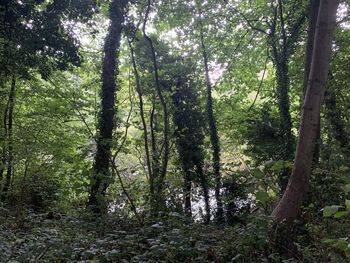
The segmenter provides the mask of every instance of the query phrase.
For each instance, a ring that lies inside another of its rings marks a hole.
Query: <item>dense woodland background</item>
[[[350,256],[350,161],[350,70],[350,40],[349,1],[329,0],[245,0],[192,0],[1,0],[0,8],[0,262],[350,262]]]

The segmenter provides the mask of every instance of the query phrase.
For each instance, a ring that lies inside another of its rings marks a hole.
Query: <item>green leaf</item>
[[[330,245],[334,244],[337,240],[338,239],[326,239],[322,242],[325,244]]]
[[[252,171],[252,174],[255,178],[260,179],[264,177],[264,173],[260,170],[258,169],[256,169]]]
[[[346,251],[348,249],[349,243],[347,242],[347,238],[340,238],[338,239],[325,239],[323,242],[328,245],[341,250],[344,251]]]
[[[334,214],[334,218],[341,218],[349,214],[349,211],[339,211]]]
[[[345,193],[349,193],[350,191],[350,184],[347,184],[343,186],[343,191],[344,189]]]
[[[277,161],[272,165],[271,170],[277,172],[281,171],[285,166],[284,167],[284,162],[280,160],[281,161]]]
[[[341,209],[341,206],[338,206],[335,205],[331,206],[327,206],[323,208],[323,217],[330,217],[336,213],[336,211],[337,213],[340,207]]]
[[[349,212],[350,208],[350,200],[346,200],[345,203],[346,207],[346,211],[347,209]]]
[[[261,204],[265,206],[267,203],[269,199],[269,197],[268,193],[260,191],[261,192],[258,192],[255,194],[256,198],[257,201],[261,203]]]

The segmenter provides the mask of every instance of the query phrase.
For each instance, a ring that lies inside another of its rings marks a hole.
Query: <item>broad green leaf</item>
[[[266,205],[268,200],[269,200],[269,196],[268,193],[261,191],[259,192],[257,192],[255,196],[256,196],[256,200],[262,204],[262,205]]]
[[[350,184],[347,184],[343,186],[343,191],[344,189],[345,193],[349,193],[350,191]]]
[[[341,250],[345,251],[348,247],[349,243],[345,240],[341,239],[338,239],[333,246]]]
[[[350,210],[350,200],[346,200],[345,202],[346,208],[346,210]]]
[[[334,218],[341,218],[349,214],[349,211],[339,211],[334,214]]]
[[[337,240],[338,239],[326,239],[322,242],[325,244],[329,245],[333,245]]]
[[[335,248],[337,248],[343,251],[347,250],[349,245],[348,241],[347,243],[347,238],[340,238],[338,239],[327,239],[323,241],[326,244],[331,246]]]
[[[338,211],[341,206],[338,206],[334,205],[332,206],[327,206],[323,208],[323,217],[330,217],[336,213],[337,211],[338,213]]]
[[[255,178],[260,179],[264,177],[264,173],[260,170],[258,169],[256,169],[252,171],[252,174]]]
[[[282,170],[285,166],[284,167],[284,162],[280,160],[281,161],[277,161],[272,165],[271,169],[272,171],[276,171],[277,172]]]

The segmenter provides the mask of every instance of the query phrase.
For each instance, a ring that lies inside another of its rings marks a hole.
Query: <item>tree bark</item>
[[[279,130],[281,143],[279,149],[280,159],[284,161],[292,161],[294,149],[294,136],[292,132],[292,122],[290,112],[290,103],[289,92],[290,88],[289,71],[289,60],[294,51],[301,30],[307,14],[303,12],[292,22],[291,27],[287,32],[288,27],[286,27],[285,19],[283,2],[282,0],[278,0],[275,6],[275,1],[271,1],[271,9],[273,14],[272,19],[270,22],[270,30],[268,34],[268,38],[271,48],[271,53],[274,65],[276,69],[276,89],[278,102],[278,106],[280,118],[280,123]],[[279,179],[280,191],[283,192],[287,186],[290,169],[285,168],[280,172]]]
[[[7,107],[5,113],[4,123],[6,132],[6,143],[7,147],[6,162],[7,168],[6,175],[4,181],[3,187],[1,193],[1,198],[3,201],[6,197],[6,196],[11,184],[11,180],[13,172],[13,163],[14,159],[13,152],[13,118],[14,104],[15,96],[16,80],[14,76],[12,78],[10,91],[9,94]]]
[[[320,110],[324,94],[325,86],[327,79],[331,52],[333,32],[336,24],[336,11],[340,0],[321,0],[318,16],[311,67],[307,89],[302,109],[301,122],[293,170],[287,187],[282,198],[272,213],[272,215],[277,221],[281,221],[285,220],[289,222],[294,220],[298,214],[309,186],[309,181],[312,159],[319,122]]]
[[[109,7],[110,23],[104,46],[104,55],[102,69],[101,109],[98,126],[99,133],[97,139],[97,150],[94,163],[90,194],[88,204],[92,211],[98,214],[107,211],[107,206],[105,200],[106,189],[112,180],[110,169],[111,152],[112,142],[112,135],[114,127],[115,105],[116,78],[118,67],[118,58],[122,29],[128,0],[113,0]]]
[[[203,169],[203,165],[201,162],[197,161],[195,165],[196,165],[197,173],[199,177],[201,186],[202,186],[206,214],[205,213],[204,223],[209,224],[211,215],[210,210],[210,206],[209,187],[207,178],[205,175]]]
[[[280,124],[279,131],[281,142],[280,155],[282,160],[287,161],[292,159],[293,146],[292,123],[290,113],[289,84],[289,68],[288,64],[289,60],[289,52],[287,44],[287,35],[285,29],[282,1],[278,0],[278,4],[276,8],[272,3],[271,6],[273,13],[273,19],[271,25],[269,36],[273,60],[276,70],[276,80],[277,84],[276,88],[277,92],[278,105],[280,118]],[[280,191],[283,192],[287,185],[288,181],[289,169],[284,168],[280,173],[279,177]],[[277,23],[279,19],[279,24],[280,32],[277,36]]]
[[[223,209],[223,205],[221,197],[221,183],[220,160],[220,146],[217,128],[216,121],[213,110],[212,87],[209,72],[208,60],[208,56],[204,40],[203,26],[202,23],[201,18],[199,18],[200,32],[200,42],[202,51],[202,55],[204,64],[205,75],[207,90],[207,102],[206,106],[207,116],[209,127],[211,147],[212,148],[213,170],[215,178],[215,195],[217,206],[217,211],[216,215],[218,223],[224,221]]]
[[[147,35],[146,30],[146,26],[151,6],[151,0],[148,0],[148,3],[144,21],[142,31],[143,31],[143,35],[149,46],[151,52],[154,71],[154,75],[155,79],[157,96],[159,98],[163,113],[163,138],[164,152],[162,155],[162,159],[161,166],[159,170],[159,174],[156,174],[153,168],[154,182],[154,190],[157,190],[152,197],[151,205],[153,202],[153,211],[160,211],[166,208],[165,198],[163,195],[164,182],[166,175],[169,157],[169,116],[166,101],[161,88],[159,78],[157,62],[156,54],[152,39]]]
[[[320,0],[311,0],[310,3],[308,19],[309,20],[308,27],[307,41],[305,61],[304,79],[303,83],[303,87],[302,102],[303,102],[305,95],[307,87],[308,79],[310,73],[312,58],[314,42],[318,13],[319,8],[320,4]],[[314,165],[319,163],[320,151],[320,138],[321,120],[320,118],[319,123],[318,132],[316,137],[315,148],[313,157],[313,161]]]
[[[304,100],[308,83],[308,80],[310,72],[312,59],[314,45],[314,41],[316,29],[318,13],[319,8],[320,4],[320,0],[310,0],[310,6],[308,18],[308,24],[307,43],[306,47],[305,66],[304,75],[303,86],[303,90],[302,103]]]
[[[146,122],[144,110],[143,93],[142,88],[140,83],[140,79],[138,71],[133,47],[131,42],[129,42],[129,44],[131,59],[133,67],[136,85],[136,90],[138,95],[139,101],[140,116],[142,124],[144,136],[144,144],[146,159],[146,163],[149,181],[153,176],[151,164],[150,153],[148,141],[148,130]]]
[[[191,204],[191,192],[192,186],[191,173],[189,169],[186,169],[184,179],[184,204],[185,212],[186,216],[187,216],[191,218],[192,217]]]
[[[190,71],[184,70],[185,73],[176,77],[177,81],[175,90],[172,96],[173,108],[172,112],[175,131],[174,130],[179,157],[184,175],[184,184],[183,188],[184,196],[185,212],[188,217],[192,216],[191,209],[191,199],[192,181],[198,181],[203,190],[203,194],[205,202],[205,207],[206,215],[204,219],[207,224],[210,217],[210,213],[208,189],[208,184],[207,179],[203,171],[204,156],[203,152],[204,136],[203,132],[204,124],[204,119],[200,110],[200,104],[198,98],[199,95],[193,86],[192,76]]]

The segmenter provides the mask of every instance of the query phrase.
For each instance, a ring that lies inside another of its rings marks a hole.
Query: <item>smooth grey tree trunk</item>
[[[305,97],[302,109],[300,129],[292,174],[282,198],[272,213],[272,215],[277,221],[281,221],[285,220],[289,222],[294,220],[298,215],[308,189],[310,173],[316,137],[318,130],[321,105],[325,90],[325,85],[327,80],[331,54],[332,40],[333,32],[336,25],[336,14],[339,0],[322,0],[319,8],[317,25],[315,35],[315,40],[310,73]]]

